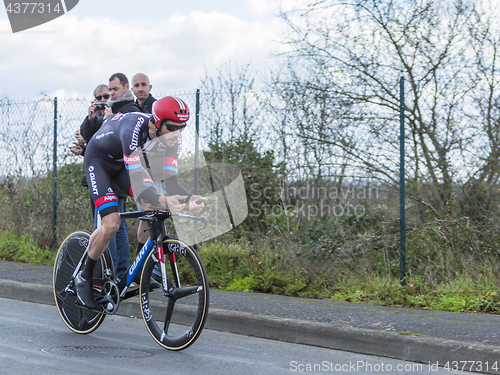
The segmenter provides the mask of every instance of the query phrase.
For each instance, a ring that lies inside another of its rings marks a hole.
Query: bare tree
[[[256,107],[252,105],[252,92],[254,83],[254,79],[249,70],[250,66],[249,64],[243,67],[237,66],[233,69],[230,61],[221,66],[215,78],[207,74],[203,80],[201,89],[202,93],[203,117],[205,128],[208,127],[207,137],[210,143],[215,144],[222,142],[233,143],[236,139],[245,140],[249,140],[254,138],[259,129],[254,126],[255,119],[258,112]]]
[[[285,101],[290,100],[290,108],[296,118],[289,124],[319,151],[328,153],[330,162],[335,162],[340,157],[369,174],[396,185],[398,180],[399,129],[398,124],[399,98],[398,82],[401,75],[405,78],[407,90],[406,111],[407,125],[410,129],[407,140],[408,178],[414,186],[433,186],[435,203],[445,204],[454,190],[454,182],[466,179],[478,171],[481,179],[492,181],[498,176],[498,145],[497,116],[493,114],[497,99],[497,78],[495,73],[498,39],[492,29],[492,18],[472,0],[433,1],[429,0],[396,1],[384,0],[357,0],[348,3],[336,0],[318,0],[304,3],[303,7],[281,12],[281,17],[287,22],[290,31],[286,39],[292,50],[287,55],[289,69],[281,74],[276,81],[283,89]],[[317,101],[313,112],[297,105],[289,91],[302,96],[305,101]],[[326,95],[330,111],[323,111],[317,93]],[[482,115],[470,109],[481,98],[490,98],[482,101]],[[486,152],[476,149],[481,142],[488,145]],[[476,169],[472,171],[464,169],[464,163]],[[467,115],[474,112],[477,117],[473,120]],[[303,124],[309,124],[310,128],[303,128]],[[310,143],[304,146],[311,149]]]

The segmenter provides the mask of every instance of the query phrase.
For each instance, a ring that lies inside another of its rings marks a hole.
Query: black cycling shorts
[[[133,196],[129,175],[122,160],[121,162],[110,158],[106,155],[102,155],[102,151],[91,141],[86,148],[86,156],[84,160],[84,169],[87,180],[89,191],[92,201],[102,218],[111,213],[119,212],[118,204],[116,196],[111,186],[112,182],[123,191]]]

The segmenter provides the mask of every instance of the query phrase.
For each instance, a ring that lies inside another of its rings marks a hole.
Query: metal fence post
[[[200,89],[196,89],[196,102],[195,125],[195,129],[196,133],[195,138],[195,169],[194,194],[199,194],[199,128],[200,106]]]
[[[194,178],[194,193],[196,196],[199,192],[199,128],[200,106],[200,89],[196,89],[196,97],[195,120],[195,156],[194,165],[195,169]],[[198,223],[196,220],[194,223],[195,242],[198,243]],[[194,246],[197,251],[200,251],[196,243]]]
[[[53,195],[52,220],[52,233],[51,248],[54,249],[56,241],[57,217],[57,96],[54,99],[54,119],[53,150],[53,180],[52,191]]]
[[[400,82],[400,285],[406,285],[406,255],[405,257],[406,250],[405,246],[406,238],[405,205],[405,167],[404,163],[405,149],[404,115],[405,104],[404,101],[404,77],[400,77]]]

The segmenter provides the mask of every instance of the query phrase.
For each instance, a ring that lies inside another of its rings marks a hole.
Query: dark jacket
[[[87,144],[98,129],[99,130],[102,124],[103,120],[103,115],[100,110],[99,112],[98,110],[96,117],[93,119],[89,119],[88,115],[82,123],[80,127],[80,133],[85,140]]]
[[[138,112],[142,112],[141,107],[134,102],[134,96],[130,90],[124,92],[122,97],[115,100],[109,99],[107,103],[108,106],[111,107],[113,114],[120,113]]]
[[[145,102],[141,105],[138,102],[136,98],[135,104],[139,106],[141,108],[141,112],[146,113],[152,114],[152,107],[153,103],[157,100],[150,94],[149,95]]]

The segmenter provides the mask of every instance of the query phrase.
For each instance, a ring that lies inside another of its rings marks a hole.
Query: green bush
[[[0,185],[0,202],[3,208],[3,214],[0,220],[0,233],[9,232],[21,236],[27,232],[31,234],[40,248],[50,246],[52,242],[53,194],[53,182],[52,171],[45,175],[41,175],[30,178],[23,177],[15,178],[11,177],[4,180]],[[76,163],[66,165],[58,169],[57,178],[57,218],[56,247],[70,233],[76,229],[83,229],[92,230],[93,228],[88,190],[80,185],[83,174],[81,164]]]
[[[40,248],[31,234],[25,234],[19,237],[19,236],[9,232],[5,232],[0,238],[0,259],[33,264],[53,264],[55,256],[55,253],[48,248]]]

